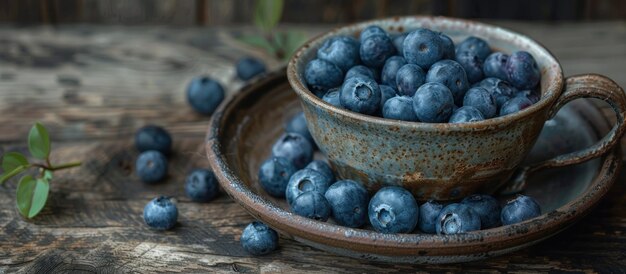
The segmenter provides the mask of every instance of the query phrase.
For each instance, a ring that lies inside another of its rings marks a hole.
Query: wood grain
[[[226,195],[208,204],[191,203],[183,193],[184,176],[192,167],[208,167],[202,145],[208,118],[194,114],[185,104],[184,89],[190,78],[199,74],[207,74],[219,80],[232,95],[243,83],[234,79],[233,62],[244,54],[264,57],[272,69],[281,66],[261,53],[236,43],[234,35],[253,31],[246,27],[222,29],[195,29],[135,27],[131,28],[72,26],[51,29],[43,27],[18,28],[0,27],[0,151],[27,151],[24,140],[32,121],[39,120],[49,127],[53,141],[53,161],[84,160],[83,167],[56,173],[49,201],[42,214],[33,220],[21,219],[15,208],[15,182],[0,187],[0,273],[26,272],[33,273],[72,271],[99,272],[352,272],[383,273],[428,271],[451,272],[561,272],[624,272],[626,265],[626,176],[622,175],[608,196],[591,215],[557,236],[536,246],[502,257],[467,264],[426,266],[373,264],[316,250],[282,237],[279,251],[263,257],[251,257],[242,250],[238,242],[241,229],[253,219]],[[588,72],[604,73],[626,87],[626,29],[622,23],[566,24],[553,25],[495,22],[529,35],[547,46],[563,64],[566,75]],[[137,128],[148,123],[161,124],[171,132],[175,141],[168,181],[155,185],[143,185],[134,175],[134,160],[137,154],[132,144],[132,135]],[[174,195],[178,200],[180,213],[179,223],[173,231],[155,232],[145,227],[141,215],[144,204],[158,194]],[[300,28],[310,35],[322,31],[325,27]]]

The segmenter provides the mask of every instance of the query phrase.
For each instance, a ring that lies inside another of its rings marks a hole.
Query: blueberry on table
[[[144,208],[143,213],[143,217],[146,224],[150,227],[157,230],[168,230],[174,227],[177,221],[178,213],[176,204],[172,202],[170,197],[160,196],[149,201]]]
[[[312,161],[313,157],[313,148],[312,144],[308,141],[306,137],[296,133],[284,133],[275,143],[272,148],[272,155],[275,157],[284,157],[291,161],[294,165],[298,169],[302,168]]]
[[[515,93],[514,97],[524,97],[530,100],[533,104],[537,103],[540,99],[540,97],[539,92],[532,90],[523,90],[516,93]]]
[[[408,63],[419,65],[422,69],[427,69],[436,62],[442,59],[445,52],[445,49],[439,34],[427,29],[421,28],[409,33],[403,43],[403,53],[405,58]]]
[[[426,75],[426,82],[431,83],[440,83],[444,85],[452,92],[455,102],[462,102],[464,96],[469,87],[469,83],[465,71],[459,63],[453,60],[443,60],[438,62],[437,62],[431,66]]]
[[[488,43],[484,40],[478,37],[470,36],[460,43],[457,46],[456,52],[470,52],[474,54],[478,57],[481,62],[485,60],[492,52],[490,47]]]
[[[305,81],[308,87],[316,96],[321,97],[329,89],[340,86],[343,80],[343,73],[341,69],[333,63],[319,59],[315,59],[306,64],[304,75]]]
[[[454,59],[455,57],[455,47],[454,43],[450,37],[442,33],[439,33],[439,38],[440,38],[444,53],[443,54],[442,59]]]
[[[330,179],[323,174],[315,170],[311,169],[303,169],[298,171],[291,176],[287,186],[285,195],[287,202],[291,205],[296,198],[300,195],[305,192],[314,191],[324,194],[330,185],[331,183]]]
[[[469,206],[464,204],[455,203],[448,205],[442,209],[437,218],[436,225],[436,232],[440,235],[446,235],[462,233],[481,229],[481,221],[480,216]]]
[[[319,192],[315,191],[308,191],[299,195],[290,205],[292,211],[298,215],[308,218],[320,221],[327,221],[331,213],[331,207],[329,203],[323,194]]]
[[[306,166],[305,169],[311,169],[319,172],[324,175],[328,178],[330,182],[334,182],[335,181],[335,177],[331,168],[329,164],[328,165],[325,161],[319,160],[314,160]]]
[[[340,98],[341,105],[345,108],[352,111],[364,114],[372,115],[380,108],[381,94],[379,86],[373,79],[360,76],[356,76],[351,78],[346,79],[341,89]]]
[[[443,123],[448,121],[452,113],[454,106],[454,102],[452,94],[448,88],[442,84],[438,83],[426,83],[419,88],[413,97],[413,109],[419,121],[430,123]]]
[[[295,133],[299,134],[303,136],[314,146],[315,142],[308,129],[306,119],[303,112],[299,112],[290,119],[285,125],[285,132],[290,133]]]
[[[493,118],[497,115],[498,111],[497,104],[495,96],[484,88],[480,87],[473,87],[468,90],[465,95],[463,101],[463,106],[469,106],[474,107],[480,111],[485,119]]]
[[[503,80],[507,80],[508,76],[506,68],[506,65],[508,61],[509,56],[501,52],[496,52],[489,55],[485,60],[483,64],[483,73],[485,77],[495,77]]]
[[[194,169],[187,175],[185,185],[185,191],[188,197],[192,200],[196,202],[208,202],[214,199],[219,193],[218,182],[213,172],[209,170],[205,169]]]
[[[470,207],[479,215],[481,222],[481,229],[486,229],[498,226],[500,225],[500,216],[501,208],[497,200],[493,197],[488,195],[480,194],[476,194],[466,197],[460,202]]]
[[[393,56],[386,60],[381,73],[381,83],[389,86],[393,88],[397,88],[396,83],[396,76],[399,69],[403,66],[407,64],[404,58],[400,56]]]
[[[333,219],[340,225],[350,227],[362,227],[367,221],[367,214],[369,199],[369,195],[366,189],[358,182],[351,180],[341,180],[331,185],[325,193],[326,200],[329,202]]]
[[[518,112],[532,105],[533,104],[528,98],[524,97],[514,97],[509,100],[503,104],[503,105],[500,109],[499,116],[505,116],[514,113]]]
[[[324,101],[336,107],[342,108],[340,101],[340,89],[338,88],[334,88],[329,90],[328,91],[322,98]]]
[[[455,110],[449,120],[449,123],[463,123],[481,121],[485,119],[482,114],[477,108],[470,106],[464,106]]]
[[[369,221],[376,231],[384,233],[408,233],[414,230],[417,224],[418,219],[419,209],[416,201],[410,192],[400,187],[392,186],[388,186],[380,189],[371,199],[369,203],[368,210]]]
[[[136,161],[136,172],[141,181],[148,183],[155,183],[164,179],[167,174],[168,168],[168,162],[165,156],[161,152],[154,150],[150,150],[141,153],[138,157]]]
[[[419,121],[413,109],[413,101],[411,97],[405,96],[397,96],[388,100],[385,104],[383,108],[383,117],[385,118],[406,121]]]
[[[429,200],[420,206],[419,209],[418,228],[423,232],[427,233],[432,234],[436,233],[436,226],[437,218],[440,212],[443,208],[443,204],[437,202],[433,200]]]
[[[517,93],[517,89],[511,85],[507,81],[497,78],[493,77],[489,77],[482,80],[473,86],[478,86],[482,87],[486,89],[496,97],[497,107],[501,108],[503,104],[511,98]]]
[[[377,68],[382,67],[387,59],[395,54],[396,50],[390,38],[386,35],[372,35],[362,40],[361,41],[360,50],[359,50],[361,61],[366,65],[370,67]]]
[[[475,53],[467,51],[460,51],[462,52],[457,51],[455,59],[462,66],[466,73],[468,81],[471,83],[475,83],[483,79],[483,64],[481,60]]]
[[[396,96],[397,93],[395,89],[389,86],[385,85],[379,85],[379,86],[381,93],[381,98],[380,109],[379,109],[381,113],[380,113],[382,116],[382,110],[386,101]]]
[[[507,62],[506,67],[509,82],[518,89],[522,90],[535,88],[539,83],[541,76],[539,68],[534,58],[530,53],[523,51],[518,51],[510,55]]]
[[[256,256],[263,255],[267,254],[277,249],[278,245],[278,235],[275,230],[272,229],[265,224],[260,222],[255,221],[251,223],[244,229],[240,238],[240,242],[244,250],[251,254]]]
[[[384,35],[384,36],[388,35],[387,32],[380,27],[375,25],[372,25],[365,28],[365,29],[361,31],[360,37],[360,41],[361,43],[366,39],[372,36],[380,35]]]
[[[148,125],[139,129],[135,135],[135,145],[137,149],[141,152],[151,150],[155,150],[160,152],[165,155],[169,155],[171,151],[172,143],[172,139],[169,133],[163,128],[158,126],[152,125]]]
[[[274,197],[280,198],[284,198],[287,186],[291,177],[297,170],[291,161],[283,157],[271,157],[262,163],[258,173],[258,179],[260,184],[267,193]]]
[[[327,39],[317,51],[317,58],[333,63],[343,71],[346,72],[352,67],[360,63],[360,58],[359,53],[360,43],[352,37],[346,36],[338,36]]]
[[[400,34],[393,36],[392,41],[396,50],[399,55],[403,56],[403,44],[405,39],[408,34],[409,33],[403,33],[401,34]]]
[[[376,79],[375,73],[372,69],[362,65],[358,65],[353,67],[349,69],[345,76],[345,79],[354,78],[352,77],[359,76],[366,77],[372,79]]]
[[[223,87],[216,81],[206,76],[193,78],[187,88],[187,92],[186,93],[188,102],[195,111],[204,115],[211,115],[223,100],[225,95]]]
[[[238,78],[244,81],[249,80],[258,75],[266,72],[266,67],[264,63],[260,60],[256,58],[252,57],[244,57],[239,60],[236,64],[236,73]]]
[[[508,225],[517,223],[525,221],[536,217],[541,215],[541,209],[539,205],[536,200],[531,197],[523,195],[518,195],[516,198],[509,201],[507,203],[502,209],[500,218],[503,225]]]
[[[419,87],[424,84],[426,78],[426,74],[419,65],[412,64],[406,64],[400,68],[397,72],[396,77],[396,84],[399,95],[413,96]]]

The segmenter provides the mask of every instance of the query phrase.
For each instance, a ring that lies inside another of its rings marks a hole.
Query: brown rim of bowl
[[[329,112],[338,114],[353,121],[366,122],[386,126],[400,126],[427,131],[438,131],[442,130],[453,131],[477,131],[505,127],[522,119],[544,108],[551,108],[562,92],[564,81],[563,73],[560,64],[548,49],[539,43],[526,36],[500,27],[468,20],[436,16],[406,16],[372,20],[336,28],[328,32],[319,35],[309,40],[299,48],[289,61],[287,69],[288,80],[296,93],[303,99]],[[412,20],[429,21],[446,21],[457,24],[465,24],[477,28],[485,29],[485,33],[499,32],[503,35],[517,38],[522,43],[538,49],[549,61],[549,66],[545,67],[546,71],[554,68],[554,80],[550,82],[545,90],[542,89],[542,95],[539,101],[531,106],[516,113],[500,117],[496,117],[472,123],[431,123],[400,121],[361,114],[336,107],[324,101],[316,96],[303,84],[303,80],[297,72],[296,65],[307,51],[317,49],[327,38],[338,35],[339,32],[349,29],[362,29],[367,26],[382,22],[391,21]]]
[[[263,88],[272,86],[284,79],[284,73],[281,71],[272,73],[266,77],[255,81],[254,85],[246,86],[228,102],[221,105],[211,118],[205,145],[210,165],[222,187],[228,194],[251,214],[274,228],[287,234],[330,246],[358,251],[392,256],[415,255],[443,256],[448,255],[472,254],[497,250],[544,238],[565,228],[584,216],[607,192],[615,180],[621,166],[621,151],[619,145],[606,155],[598,174],[589,187],[578,197],[557,209],[532,219],[517,224],[453,235],[413,234],[385,234],[370,230],[350,228],[324,222],[316,221],[288,212],[254,192],[231,170],[223,153],[219,138],[226,114],[237,110],[239,103],[251,93]]]

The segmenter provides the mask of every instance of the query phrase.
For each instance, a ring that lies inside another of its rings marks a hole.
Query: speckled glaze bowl
[[[560,64],[549,51],[528,37],[499,27],[470,21],[438,17],[397,17],[388,19],[365,22],[336,29],[313,39],[300,48],[288,63],[287,74],[290,84],[299,97],[312,135],[321,150],[328,158],[340,177],[358,180],[372,191],[384,185],[399,185],[411,191],[420,200],[432,199],[443,200],[456,199],[477,192],[492,193],[518,170],[524,171],[519,177],[525,177],[525,173],[543,168],[569,165],[586,161],[604,154],[619,141],[625,129],[626,96],[621,88],[611,80],[599,75],[582,75],[564,79]],[[473,123],[459,124],[435,124],[399,121],[364,115],[335,107],[323,101],[308,90],[303,80],[303,74],[306,64],[316,57],[316,51],[326,39],[339,35],[358,36],[361,30],[370,25],[378,25],[393,34],[422,27],[443,32],[457,42],[471,35],[483,38],[495,49],[508,53],[519,50],[529,51],[535,58],[541,70],[541,100],[532,106],[514,114]],[[520,164],[533,146],[545,122],[563,106],[572,100],[584,97],[593,97],[607,101],[617,113],[618,122],[605,138],[589,148],[569,154],[556,157],[530,167],[520,169]]]

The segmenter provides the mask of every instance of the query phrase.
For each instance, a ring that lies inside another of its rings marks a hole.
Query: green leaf
[[[246,35],[248,36],[243,36],[237,39],[246,44],[264,49],[264,50],[273,55],[276,51],[275,47],[268,41],[263,37],[258,35]]]
[[[277,25],[281,17],[283,8],[283,0],[258,0],[255,8],[254,19],[255,25],[265,32],[268,32]]]
[[[290,31],[286,33],[285,43],[285,47],[284,49],[286,54],[285,56],[286,58],[290,58],[295,52],[299,47],[303,45],[307,38],[305,34],[301,32],[291,31]]]
[[[37,122],[31,129],[28,138],[28,146],[29,150],[34,157],[41,159],[45,159],[49,156],[50,152],[50,141],[49,136],[47,131],[43,125]]]
[[[18,167],[14,169],[3,174],[0,178],[0,184],[2,184],[9,180],[11,178],[17,175],[28,168],[28,166],[18,166]]]
[[[5,172],[8,172],[13,170],[20,166],[27,166],[29,163],[25,156],[22,154],[18,152],[9,152],[5,154],[4,154],[2,162],[2,167]]]
[[[42,178],[38,179],[34,179],[29,175],[22,177],[17,188],[17,206],[21,215],[28,218],[32,218],[38,214],[42,210],[46,203],[49,191],[49,185],[48,181]]]
[[[49,170],[45,170],[44,172],[43,179],[47,181],[48,181],[52,180],[53,176],[53,172]]]

